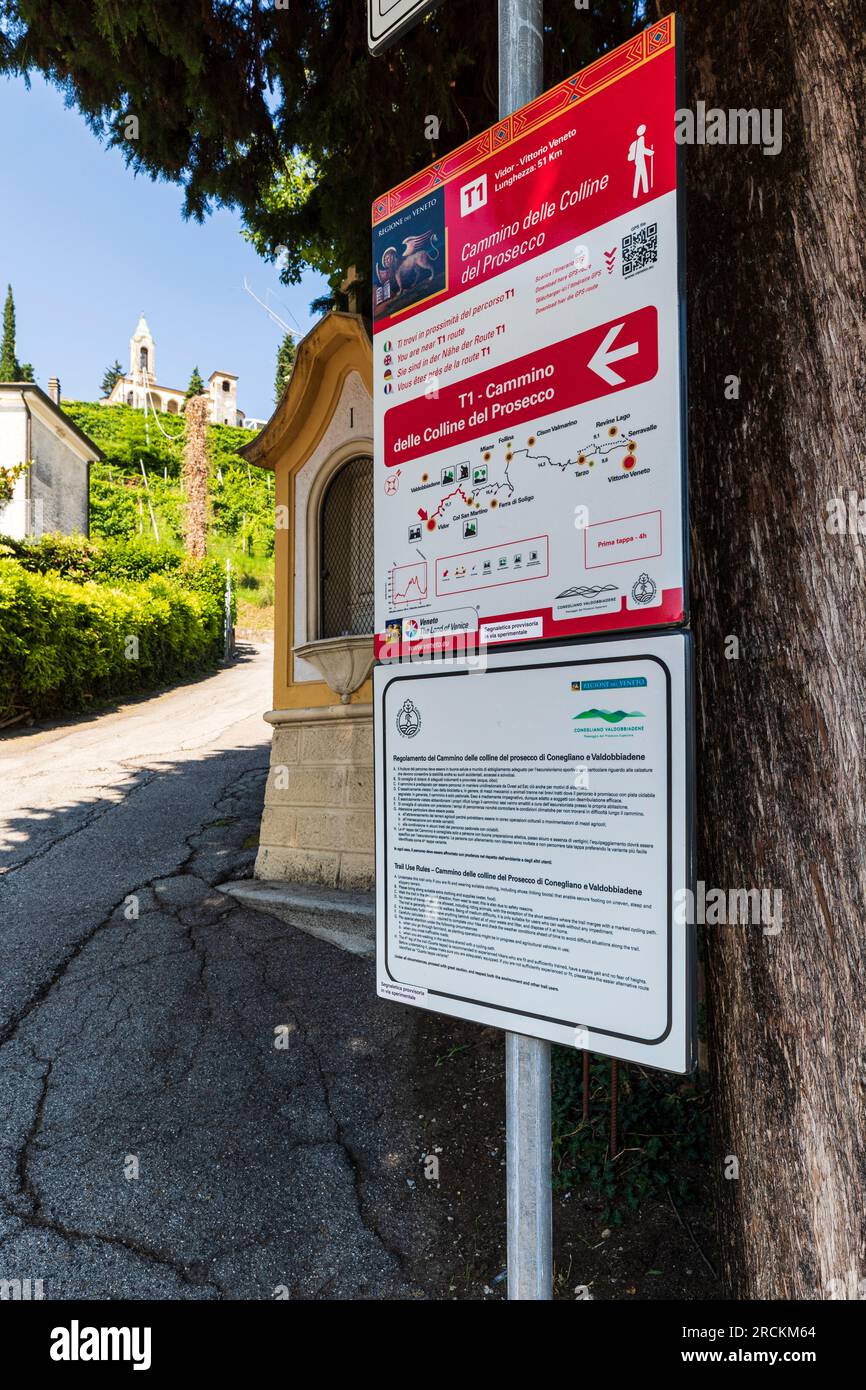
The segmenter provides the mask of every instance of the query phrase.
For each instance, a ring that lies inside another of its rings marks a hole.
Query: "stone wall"
[[[279,879],[323,884],[346,889],[370,889],[374,881],[374,816],[372,711],[370,705],[353,705],[271,712],[267,717],[274,727],[270,766],[255,874],[258,879]]]

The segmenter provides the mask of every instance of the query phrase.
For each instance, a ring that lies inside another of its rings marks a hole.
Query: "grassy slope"
[[[181,485],[183,422],[180,417],[162,412],[145,420],[144,413],[123,405],[107,407],[96,403],[63,400],[63,410],[106,454],[106,462],[93,465],[91,476],[91,535],[112,537],[155,536],[154,523],[160,542],[182,549],[183,499]],[[218,425],[209,427],[211,466],[208,554],[224,563],[230,559],[237,588],[239,626],[266,629],[273,626],[273,478],[263,470],[249,467],[236,452],[253,437],[248,430]],[[147,488],[142,473],[142,464],[147,476]]]

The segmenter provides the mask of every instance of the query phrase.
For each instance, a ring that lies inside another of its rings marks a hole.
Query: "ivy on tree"
[[[208,439],[209,401],[200,395],[190,399],[185,412],[185,422],[183,460],[183,474],[186,509],[184,531],[184,541],[187,554],[195,558],[203,558],[206,554],[207,538],[208,482],[209,470]]]

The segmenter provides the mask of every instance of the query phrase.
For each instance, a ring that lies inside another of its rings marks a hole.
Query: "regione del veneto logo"
[[[441,293],[447,286],[445,226],[445,189],[438,189],[417,203],[373,228],[373,307],[375,320],[396,315]]]

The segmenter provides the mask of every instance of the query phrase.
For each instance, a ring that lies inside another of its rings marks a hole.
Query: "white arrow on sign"
[[[618,385],[624,383],[624,378],[612,369],[611,363],[637,354],[639,349],[638,342],[632,342],[613,349],[612,345],[624,325],[620,323],[610,329],[588,363],[588,368],[598,375],[609,385]]]

